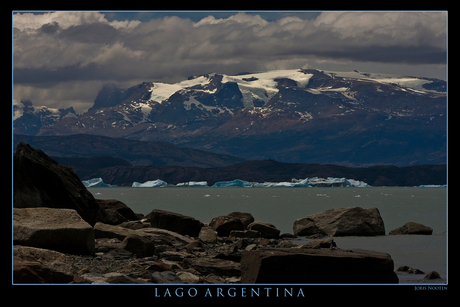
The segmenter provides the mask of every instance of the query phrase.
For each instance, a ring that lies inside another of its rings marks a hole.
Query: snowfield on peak
[[[200,85],[205,85],[209,84],[210,79],[204,76],[200,76],[190,80],[186,80],[176,83],[172,84],[156,82],[153,82],[153,86],[150,90],[151,94],[149,101],[154,101],[161,102],[167,99],[175,93],[181,90],[195,86]],[[211,94],[215,92],[215,90],[213,91],[205,90],[201,90]]]
[[[370,81],[386,84],[395,84],[401,87],[408,88],[416,92],[425,93],[430,92],[439,93],[433,90],[429,90],[423,87],[424,83],[425,84],[434,82],[428,79],[423,78],[404,76],[393,74],[372,73],[364,72],[360,72],[356,70],[354,71],[343,72],[333,71],[325,71],[323,72],[331,76]]]
[[[306,74],[297,69],[290,70],[277,70],[266,72],[234,76],[224,75],[222,82],[224,83],[231,82],[236,82],[243,96],[244,107],[253,106],[254,99],[262,100],[266,103],[278,92],[276,79],[287,78],[296,81],[298,86],[304,87],[309,81],[313,74]]]

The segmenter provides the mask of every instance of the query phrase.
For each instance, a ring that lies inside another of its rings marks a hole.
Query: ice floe
[[[165,181],[158,179],[157,180],[151,181],[147,181],[143,183],[135,182],[133,182],[132,187],[160,187],[167,186],[167,184]]]
[[[82,182],[85,187],[116,187],[116,185],[112,185],[104,183],[102,179],[103,178],[93,178]]]

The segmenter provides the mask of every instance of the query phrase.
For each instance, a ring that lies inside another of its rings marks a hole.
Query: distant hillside
[[[200,150],[189,148],[181,148],[175,145],[164,142],[142,141],[124,139],[93,135],[77,134],[76,135],[58,136],[40,136],[14,135],[13,139],[14,147],[22,141],[37,149],[43,150],[47,155],[55,157],[66,157],[83,158],[103,156],[108,156],[126,160],[129,164],[141,166],[150,165],[172,165],[194,167],[219,167],[233,164],[244,161],[244,159],[224,154],[216,154]]]

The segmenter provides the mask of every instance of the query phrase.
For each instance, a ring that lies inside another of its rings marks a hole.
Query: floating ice
[[[236,179],[232,181],[229,181],[217,182],[212,186],[215,187],[252,187],[257,183],[245,181],[237,179]]]
[[[447,185],[421,185],[418,187],[428,188],[443,187],[447,187]]]
[[[116,185],[112,185],[104,183],[102,179],[103,178],[94,178],[89,180],[83,181],[82,182],[85,187],[116,187]]]
[[[143,183],[135,182],[133,182],[132,187],[162,187],[167,186],[167,183],[165,181],[158,179],[157,180],[151,181],[147,181]]]
[[[262,183],[254,182],[250,182],[238,179],[231,181],[216,182],[212,187],[261,187],[265,188],[284,187],[371,187],[366,182],[351,179],[341,178],[336,178],[328,177],[327,179],[315,177],[312,178],[300,179],[292,179],[291,182],[266,182]]]
[[[208,186],[207,181],[191,181],[189,182],[179,183],[175,186],[180,187],[206,187]]]

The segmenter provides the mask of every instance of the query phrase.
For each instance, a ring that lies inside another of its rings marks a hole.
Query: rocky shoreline
[[[134,213],[129,207],[117,200],[95,200],[85,188],[71,168],[58,164],[43,153],[23,143],[19,143],[14,159],[13,257],[13,283],[77,283],[100,284],[208,284],[293,283],[399,283],[390,254],[372,251],[339,249],[331,236],[364,236],[385,235],[385,228],[378,209],[340,208],[329,210],[296,220],[293,224],[294,234],[282,234],[274,225],[261,221],[256,221],[250,213],[234,212],[214,218],[207,224],[188,216],[156,209],[146,216]],[[409,223],[393,234],[431,233],[428,227],[414,223]],[[306,236],[317,239],[304,245],[297,245],[291,239],[297,235]],[[47,177],[48,186],[43,186],[39,175]],[[59,189],[49,188],[50,179]],[[431,278],[436,278],[436,274],[430,273]]]

